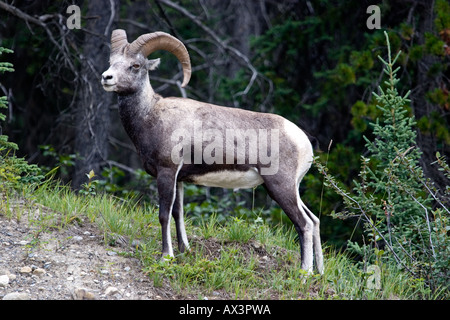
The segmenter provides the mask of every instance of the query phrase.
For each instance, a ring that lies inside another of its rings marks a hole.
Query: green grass
[[[0,195],[0,214],[20,220],[25,214],[39,228],[34,237],[38,238],[39,233],[54,228],[66,228],[69,224],[82,222],[87,220],[96,224],[103,233],[105,246],[113,245],[122,238],[137,247],[133,255],[141,261],[145,273],[156,287],[167,285],[180,296],[240,299],[432,299],[437,297],[431,295],[421,280],[412,279],[395,266],[385,263],[380,265],[380,288],[370,289],[366,283],[373,274],[366,272],[346,255],[325,246],[325,269],[323,275],[307,275],[301,270],[299,248],[293,228],[270,227],[259,218],[251,222],[237,218],[232,218],[220,224],[214,213],[208,218],[197,225],[193,225],[187,218],[186,226],[191,248],[190,252],[176,255],[174,259],[165,262],[159,259],[161,247],[161,235],[157,208],[147,204],[143,205],[134,199],[124,200],[108,195],[77,195],[68,187],[55,182],[48,182],[35,189],[24,190],[21,195]],[[26,199],[22,205],[17,206],[17,199]],[[172,236],[176,234],[173,226]]]

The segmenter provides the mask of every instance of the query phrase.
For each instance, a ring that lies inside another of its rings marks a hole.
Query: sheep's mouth
[[[102,83],[102,85],[104,89],[104,90],[108,91],[112,91],[113,89],[116,85],[115,83],[113,84],[106,83]]]

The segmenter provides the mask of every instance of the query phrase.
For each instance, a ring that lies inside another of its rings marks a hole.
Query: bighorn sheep
[[[147,56],[157,50],[166,50],[175,55],[182,65],[184,79],[182,85],[186,86],[190,79],[191,69],[189,54],[182,42],[167,33],[157,32],[141,35],[133,43],[128,43],[125,30],[113,30],[111,41],[110,68],[102,74],[101,82],[105,91],[115,91],[118,96],[119,112],[124,128],[133,142],[147,172],[156,178],[159,197],[159,219],[162,229],[162,256],[173,256],[172,243],[170,233],[170,215],[175,219],[179,250],[183,253],[189,246],[185,230],[183,214],[183,182],[201,185],[228,188],[249,188],[263,184],[271,198],[277,202],[293,223],[299,235],[301,247],[301,268],[309,272],[313,270],[313,251],[318,272],[323,273],[323,260],[319,228],[319,220],[300,199],[298,187],[303,177],[310,168],[313,157],[312,146],[306,134],[291,122],[278,115],[254,112],[241,109],[218,106],[189,99],[172,97],[164,98],[154,92],[150,83],[148,71],[157,68],[161,59],[147,60]]]

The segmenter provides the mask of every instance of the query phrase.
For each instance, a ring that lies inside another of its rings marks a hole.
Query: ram
[[[184,252],[189,246],[184,224],[183,209],[183,182],[207,186],[238,189],[255,187],[262,184],[272,199],[277,202],[293,223],[299,235],[301,250],[301,268],[312,273],[314,257],[318,272],[323,273],[323,260],[318,219],[301,200],[299,193],[299,184],[311,165],[313,154],[312,146],[306,134],[293,123],[278,115],[219,106],[186,98],[163,97],[155,93],[150,83],[148,72],[158,67],[160,59],[148,60],[147,56],[158,50],[170,51],[180,61],[183,71],[183,88],[189,82],[191,75],[190,57],[186,48],[178,39],[164,32],[155,32],[142,35],[129,44],[125,30],[118,29],[113,31],[111,39],[110,68],[102,74],[101,84],[106,91],[117,92],[120,118],[127,133],[133,142],[147,172],[156,178],[159,200],[159,219],[162,230],[162,256],[173,256],[170,228],[171,215],[175,220],[179,251]]]

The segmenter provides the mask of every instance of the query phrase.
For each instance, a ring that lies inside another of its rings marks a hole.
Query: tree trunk
[[[259,36],[264,30],[266,26],[266,22],[263,18],[265,5],[265,2],[255,1],[238,0],[228,1],[217,0],[205,2],[205,7],[211,9],[211,12],[215,12],[218,18],[219,24],[216,28],[221,37],[230,43],[229,44],[238,50],[247,57],[251,57],[250,46],[250,38],[253,36]],[[230,60],[226,75],[232,78],[242,67],[237,60]]]
[[[87,181],[86,175],[91,169],[97,174],[100,173],[102,164],[106,161],[108,154],[108,133],[110,121],[110,106],[113,100],[113,95],[104,91],[100,83],[102,72],[108,68],[109,52],[108,44],[111,31],[111,24],[113,16],[117,11],[115,1],[105,0],[89,1],[87,16],[91,18],[86,21],[86,27],[90,32],[86,33],[81,61],[82,86],[79,92],[76,122],[75,153],[79,155],[75,165],[75,171],[72,182],[72,186],[77,189]]]
[[[411,102],[416,120],[418,120],[424,116],[428,116],[438,108],[431,103],[426,99],[426,93],[432,91],[437,88],[442,81],[442,75],[431,77],[428,75],[430,69],[434,64],[439,62],[437,58],[431,55],[424,55],[418,63],[417,82],[418,86],[413,91],[411,95]],[[435,152],[439,149],[436,137],[427,133],[423,133],[417,129],[417,139],[418,145],[423,153],[421,159],[421,164],[426,176],[432,180],[440,190],[445,190],[447,182],[445,175],[440,171],[438,167],[432,164],[436,159]],[[434,32],[434,18],[435,20],[434,8],[435,2],[431,1],[428,3],[424,3],[422,10],[423,20],[419,30],[419,44],[425,44],[425,34]]]

